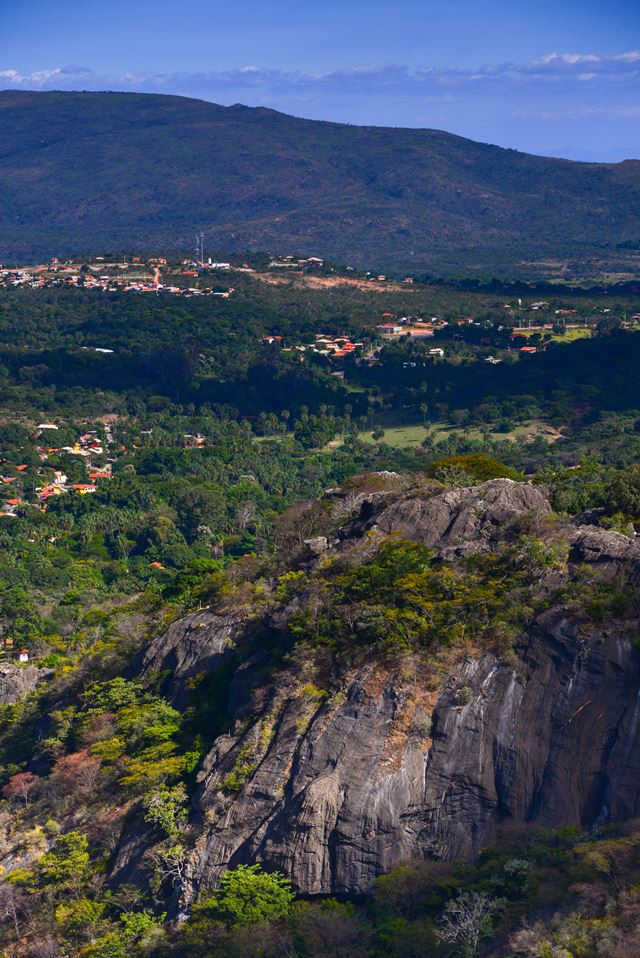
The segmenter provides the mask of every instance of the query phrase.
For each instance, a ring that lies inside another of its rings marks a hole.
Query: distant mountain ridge
[[[195,230],[204,230],[209,250],[260,250],[316,254],[361,266],[441,273],[517,270],[524,262],[550,260],[598,261],[598,269],[615,269],[640,243],[640,160],[611,164],[587,164],[535,156],[479,143],[436,130],[360,127],[295,118],[262,108],[226,107],[176,96],[118,93],[63,93],[8,91],[0,92],[0,259],[11,260],[100,249],[191,251]]]

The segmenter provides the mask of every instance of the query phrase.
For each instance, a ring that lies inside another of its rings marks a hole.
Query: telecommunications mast
[[[196,234],[196,260],[202,264],[204,263],[204,233],[200,232]]]

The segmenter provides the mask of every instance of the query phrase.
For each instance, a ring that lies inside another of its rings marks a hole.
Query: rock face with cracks
[[[245,661],[230,686],[234,712],[246,718],[240,734],[218,736],[201,769],[194,813],[198,837],[175,901],[176,910],[192,902],[200,890],[215,886],[225,868],[256,861],[285,872],[298,890],[305,894],[360,893],[369,889],[375,877],[403,860],[428,857],[447,860],[474,857],[505,823],[526,823],[553,828],[574,824],[583,828],[640,815],[640,656],[622,628],[586,623],[563,607],[551,605],[530,623],[507,662],[488,652],[466,656],[435,691],[419,672],[372,660],[342,676],[332,694],[318,696],[305,690],[295,673],[284,671],[262,696],[260,711],[248,718],[249,691],[261,682],[261,657]],[[443,558],[485,551],[524,519],[543,516],[551,510],[543,489],[505,480],[495,480],[484,485],[427,496],[366,498],[330,550],[372,531],[402,534],[428,545]],[[231,643],[241,639],[243,623],[200,612],[178,623],[146,654],[149,668],[174,664],[173,695],[178,702],[185,675],[219,665]],[[640,568],[640,550],[633,539],[590,526],[567,529],[571,559],[613,579],[623,571],[633,583]]]
[[[543,514],[552,510],[545,492],[540,487],[498,478],[479,486],[451,489],[444,493],[427,498],[415,495],[400,498],[380,510],[373,508],[370,518],[366,517],[355,524],[356,531],[377,530],[386,534],[399,533],[433,548],[444,558],[486,551],[518,518],[532,513]]]
[[[218,615],[207,610],[200,610],[174,622],[165,633],[150,646],[144,657],[141,670],[143,675],[153,671],[171,673],[168,696],[173,705],[184,705],[186,698],[186,682],[199,674],[216,669],[234,650],[234,637],[242,627],[243,619],[240,615]]]
[[[52,674],[51,670],[29,666],[22,668],[11,663],[0,663],[0,705],[10,705],[15,703],[35,688],[38,683]]]

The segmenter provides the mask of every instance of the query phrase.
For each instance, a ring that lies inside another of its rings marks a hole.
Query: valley
[[[471,955],[455,911],[458,901],[478,911],[476,953],[491,957],[556,955],[584,940],[604,958],[633,954],[637,941],[635,884],[640,866],[635,712],[640,680],[637,608],[640,422],[636,381],[639,304],[635,284],[605,286],[403,282],[322,264],[227,253],[215,267],[194,258],[93,256],[6,270],[0,290],[0,740],[3,945],[10,955],[137,956],[325,956],[328,940],[347,958]]]

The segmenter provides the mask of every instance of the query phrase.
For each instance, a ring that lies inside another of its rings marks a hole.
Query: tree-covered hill
[[[266,109],[228,107],[172,96],[107,93],[48,93],[5,91],[0,96],[0,257],[14,259],[97,248],[190,250],[196,229],[204,229],[210,249],[266,249],[318,254],[361,265],[440,272],[505,271],[524,261],[595,259],[598,269],[613,267],[634,256],[639,239],[640,163],[584,164],[533,156],[475,142],[440,131],[360,127],[298,119]]]

